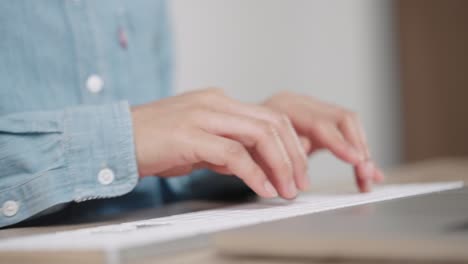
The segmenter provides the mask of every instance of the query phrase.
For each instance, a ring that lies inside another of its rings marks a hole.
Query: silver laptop
[[[215,239],[219,252],[226,255],[237,256],[312,258],[405,259],[439,261],[468,261],[468,187],[459,189],[427,194],[411,197],[356,206],[314,214],[301,216],[222,232],[216,235]]]

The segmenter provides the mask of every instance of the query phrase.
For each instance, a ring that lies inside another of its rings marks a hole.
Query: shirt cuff
[[[47,211],[51,207],[68,202],[119,196],[127,193],[134,189],[138,181],[138,173],[133,140],[133,129],[130,108],[126,101],[117,103],[95,106],[81,106],[58,112],[46,112],[40,115],[34,115],[35,122],[42,125],[36,126],[32,129],[28,118],[21,122],[15,119],[11,126],[16,133],[20,133],[18,137],[35,146],[31,157],[22,157],[22,152],[14,153],[23,158],[13,184],[4,184],[0,191],[0,227],[10,225]]]
[[[135,187],[138,181],[138,173],[134,148],[132,120],[129,106],[127,102],[120,102],[110,105],[83,107],[67,110],[64,124],[66,163],[69,172],[63,177],[69,177],[74,182],[73,199],[78,202],[93,199],[119,196],[129,192]]]

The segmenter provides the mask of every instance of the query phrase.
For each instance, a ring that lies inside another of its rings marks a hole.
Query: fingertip
[[[371,192],[372,187],[372,183],[371,180],[366,179],[362,179],[360,183],[359,185],[358,183],[359,191],[362,193],[367,193]]]
[[[385,178],[384,174],[383,173],[380,169],[376,168],[375,175],[374,173],[374,178],[377,183],[381,183],[384,182]]]
[[[355,166],[355,176],[359,191],[362,193],[367,193],[371,191],[372,187],[372,175],[374,172],[374,167],[372,163],[368,161],[368,162],[361,163]]]
[[[368,189],[366,181],[358,177],[356,177],[357,185],[358,189],[360,193],[364,193],[368,192]]]
[[[364,184],[363,188],[361,189],[361,193],[368,193],[372,191],[372,188],[371,188],[369,183],[365,183],[367,184]]]
[[[271,182],[267,180],[267,181],[264,182],[264,187],[263,185],[265,192],[266,190],[267,198],[274,198],[278,196],[278,193],[274,187],[271,183]]]
[[[291,181],[288,186],[287,195],[287,196],[291,198],[295,198],[297,195],[298,189],[297,191],[296,185],[294,181]]]
[[[292,200],[296,198],[298,191],[296,185],[297,184],[293,181],[290,182],[281,188],[281,192],[280,193],[281,197],[288,200]]]

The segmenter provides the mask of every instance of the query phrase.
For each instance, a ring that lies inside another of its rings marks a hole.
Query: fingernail
[[[278,194],[276,190],[273,186],[269,181],[265,181],[264,185],[264,189],[270,194],[270,197],[277,197],[278,195]]]
[[[291,181],[288,188],[288,193],[291,197],[295,197],[297,194],[297,189],[294,181]]]

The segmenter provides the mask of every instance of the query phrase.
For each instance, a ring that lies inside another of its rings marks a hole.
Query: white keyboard
[[[134,248],[140,245],[151,244],[162,242],[244,226],[296,216],[351,206],[422,194],[458,188],[463,186],[463,182],[444,182],[442,183],[413,184],[389,185],[378,187],[371,193],[361,194],[356,193],[336,194],[309,194],[301,196],[293,201],[286,201],[279,199],[267,200],[236,206],[157,218],[114,225],[110,225],[42,235],[38,235],[13,239],[0,240],[0,251],[18,250],[25,251],[49,250],[53,251],[68,250],[103,250],[107,252],[114,252],[127,248]]]

